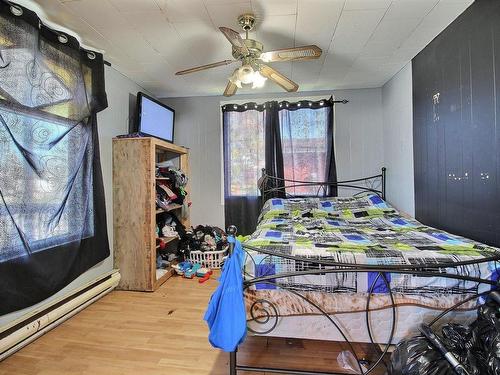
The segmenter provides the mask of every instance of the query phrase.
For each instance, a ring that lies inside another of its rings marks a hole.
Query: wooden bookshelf
[[[113,138],[113,215],[114,237],[114,259],[115,267],[120,269],[121,279],[118,288],[123,290],[154,291],[173,274],[172,268],[160,273],[156,268],[156,218],[157,214],[168,211],[174,212],[186,227],[190,227],[189,208],[186,217],[182,217],[182,205],[176,204],[170,204],[167,210],[156,208],[156,182],[169,179],[155,177],[155,167],[157,162],[171,160],[189,177],[189,149],[154,138],[147,138]],[[190,200],[189,182],[185,190]],[[163,240],[169,242],[176,238],[170,237]]]
[[[182,207],[182,205],[173,203],[167,206],[167,209],[163,208],[156,208],[156,214],[162,213],[163,212],[167,212],[179,209],[183,208]]]

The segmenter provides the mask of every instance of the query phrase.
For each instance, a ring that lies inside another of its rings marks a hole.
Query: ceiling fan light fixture
[[[254,70],[252,66],[247,64],[235,70],[229,78],[230,82],[231,82],[239,88],[242,88],[242,85],[247,85],[252,84],[252,88],[259,88],[263,87],[267,78],[261,75],[259,71]]]
[[[232,55],[233,59],[202,65],[176,72],[175,75],[181,75],[198,72],[227,65],[236,62],[241,62],[242,66],[234,70],[229,79],[224,90],[223,95],[228,97],[236,94],[238,88],[251,85],[252,89],[261,88],[264,86],[267,79],[276,84],[288,92],[295,92],[299,89],[299,85],[281,73],[265,63],[271,62],[273,63],[278,62],[312,60],[320,58],[322,51],[317,45],[308,45],[297,47],[279,49],[264,52],[264,45],[259,41],[249,38],[248,31],[253,29],[255,25],[256,19],[255,15],[249,13],[238,16],[238,23],[246,34],[246,39],[241,38],[240,33],[230,28],[222,26],[218,28],[231,45]]]
[[[236,69],[233,73],[229,78],[229,81],[235,85],[239,88],[242,88],[242,83],[240,79],[239,78],[239,69]]]
[[[248,84],[253,83],[254,69],[249,65],[244,65],[238,70],[239,80],[244,84]]]
[[[252,88],[261,88],[264,86],[267,79],[267,78],[261,75],[259,71],[255,71],[253,75],[253,84]]]

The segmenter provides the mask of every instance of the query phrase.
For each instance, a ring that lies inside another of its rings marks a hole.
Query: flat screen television
[[[139,92],[137,96],[137,131],[143,135],[156,137],[169,142],[173,142],[174,132],[175,111],[171,108],[155,99],[141,92]]]

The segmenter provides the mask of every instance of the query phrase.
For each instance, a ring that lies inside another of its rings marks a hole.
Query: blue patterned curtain
[[[103,193],[97,140],[96,113],[107,106],[104,83],[103,55],[82,49],[74,37],[44,27],[36,14],[22,7],[0,1],[0,302],[0,315],[34,304],[58,291],[79,275],[109,255]]]

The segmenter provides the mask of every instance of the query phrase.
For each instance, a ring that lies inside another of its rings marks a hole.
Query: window
[[[328,151],[327,125],[330,108],[322,108],[314,109],[304,108],[292,111],[285,109],[279,111],[279,118],[282,150],[283,154],[284,172],[285,179],[304,181],[326,181],[326,166]],[[296,195],[316,195],[318,192],[318,187],[304,187],[287,188],[287,192]]]
[[[332,106],[315,105],[313,108],[309,108],[313,102],[304,101],[287,107],[276,106],[278,113],[279,129],[282,152],[283,164],[285,179],[304,181],[325,181],[329,179],[327,175],[330,148],[332,148],[331,132],[328,131]],[[261,169],[265,167],[265,131],[266,111],[270,111],[271,106],[251,104],[252,109],[246,109],[247,105],[228,105],[224,112],[224,154],[225,196],[258,196],[257,180],[261,175]],[[319,194],[318,187],[305,187],[287,188],[287,192],[294,195],[315,195]],[[299,107],[303,106],[309,104],[307,108]]]
[[[92,132],[88,118],[92,99],[93,72],[88,65],[74,58],[81,56],[79,51],[70,52],[41,38],[30,28],[17,28],[17,23],[8,21],[0,16],[0,23],[3,27],[0,36],[1,61],[0,68],[0,144],[2,152],[0,156],[0,262],[48,249],[92,236],[94,232],[93,222],[92,167],[93,151]]]
[[[24,255],[28,252],[36,252],[93,235],[93,197],[88,191],[92,181],[86,172],[92,168],[92,148],[88,132],[81,123],[75,125],[61,119],[48,121],[32,116],[7,111],[0,104],[0,118],[4,125],[0,133],[0,140],[4,153],[0,157],[3,165],[0,169],[0,174],[3,178],[2,189],[3,203],[0,208],[0,262]],[[25,163],[28,158],[33,168],[27,168]],[[18,231],[22,231],[22,236],[26,243],[17,235]],[[53,140],[58,140],[56,145],[52,145]],[[75,231],[72,225],[80,229]],[[11,140],[16,139],[16,143]]]
[[[224,141],[226,165],[225,164],[226,185],[226,195],[231,196],[258,196],[257,180],[261,175],[261,171],[265,166],[265,157],[264,120],[265,112],[256,110],[248,110],[243,112],[227,112],[224,114],[225,118]]]

